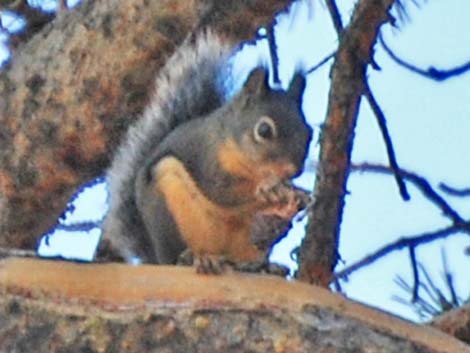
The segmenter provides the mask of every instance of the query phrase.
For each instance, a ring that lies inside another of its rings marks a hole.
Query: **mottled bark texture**
[[[451,335],[468,344],[470,344],[470,304],[466,304],[461,307],[452,310],[441,315],[437,317],[432,320],[431,325],[448,334]]]
[[[0,261],[0,351],[13,353],[96,352],[185,352],[241,352],[377,353],[470,353],[470,348],[457,340],[429,327],[420,327],[347,300],[324,289],[297,282],[288,282],[280,278],[259,275],[229,274],[218,276],[197,275],[193,268],[162,266],[142,266],[134,267],[116,264],[98,265],[64,263],[47,261],[11,259]]]
[[[388,12],[394,1],[390,0],[362,0],[357,3],[350,22],[341,35],[337,52],[331,74],[331,83],[327,115],[321,134],[320,146],[320,156],[317,172],[314,192],[315,200],[313,206],[309,211],[309,222],[307,226],[306,236],[300,249],[300,258],[299,279],[324,286],[328,286],[332,278],[332,274],[338,260],[338,252],[339,234],[346,191],[346,184],[348,175],[356,121],[363,87],[363,81],[368,65],[371,61],[374,46],[380,26],[389,19]]]
[[[221,1],[169,0],[165,1],[125,0],[95,1],[87,0],[73,10],[61,12],[58,17],[22,46],[16,49],[10,64],[0,75],[0,247],[12,247],[33,248],[41,234],[51,227],[78,186],[102,174],[107,166],[123,132],[142,109],[150,92],[155,74],[171,53],[189,33],[208,25],[235,41],[253,38],[258,27],[269,23],[276,12],[286,8],[289,0]]]

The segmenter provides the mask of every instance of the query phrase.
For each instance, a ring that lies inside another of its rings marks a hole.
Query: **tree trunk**
[[[297,282],[290,282],[270,276],[233,273],[217,276],[196,274],[193,268],[162,266],[142,266],[134,267],[117,264],[96,265],[67,263],[41,260],[9,259],[0,262],[0,351],[28,353],[81,352],[273,352],[346,353],[356,352],[379,353],[470,353],[468,346],[441,332],[428,327],[421,327],[345,299],[324,289]]]

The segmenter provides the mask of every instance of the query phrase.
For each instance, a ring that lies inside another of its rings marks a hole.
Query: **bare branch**
[[[386,119],[385,115],[380,107],[373,94],[367,82],[365,83],[364,93],[369,103],[378,123],[383,139],[385,143],[388,158],[390,165],[392,171],[399,189],[400,194],[405,201],[409,201],[410,196],[407,190],[406,186],[400,173],[400,169],[398,165],[391,137],[387,127]]]
[[[328,286],[339,258],[338,249],[339,232],[344,205],[344,199],[351,158],[352,145],[359,106],[364,86],[364,79],[367,68],[371,61],[373,49],[380,27],[390,19],[388,13],[395,0],[359,0],[356,5],[347,28],[343,31],[331,73],[331,83],[327,113],[320,140],[319,167],[316,172],[316,180],[314,192],[315,201],[309,211],[309,220],[304,238],[299,253],[299,268],[298,275],[299,279],[324,286]]]
[[[403,237],[381,248],[366,256],[362,259],[343,269],[335,273],[335,277],[343,279],[353,272],[359,269],[371,264],[379,259],[392,252],[408,247],[416,247],[416,246],[432,242],[438,239],[443,239],[460,232],[470,233],[470,220],[469,221],[457,224],[431,232],[425,233],[419,235]]]
[[[317,70],[322,66],[328,62],[330,60],[336,55],[336,51],[334,52],[333,52],[328,55],[318,63],[309,69],[307,70],[305,74],[307,75]]]
[[[364,94],[367,99],[376,118],[385,144],[390,165],[394,173],[397,184],[402,198],[407,201],[410,197],[405,184],[398,172],[399,168],[391,137],[387,127],[385,115],[380,107],[371,90],[366,77],[364,75]],[[341,16],[335,0],[326,0],[327,5],[336,31],[340,39],[344,28],[343,27]]]
[[[422,274],[424,278],[423,282],[416,282],[415,277],[413,287],[400,276],[396,276],[395,283],[407,293],[413,293],[413,300],[407,300],[400,296],[394,296],[393,299],[400,303],[410,307],[423,319],[429,319],[441,314],[451,309],[459,307],[463,304],[463,300],[458,297],[454,283],[452,274],[449,268],[444,250],[442,248],[442,265],[444,272],[444,288],[438,286],[435,280],[423,264],[418,263],[418,272]],[[416,287],[421,288],[425,295],[417,293],[416,299],[414,292]],[[449,296],[446,295],[444,289],[447,289]]]
[[[455,188],[450,186],[445,183],[440,183],[439,186],[440,189],[444,192],[452,196],[465,197],[470,196],[470,188],[465,188],[461,189]]]
[[[406,3],[411,3],[417,7],[420,8],[421,4],[419,3],[424,2],[428,0],[398,0],[395,2],[395,6],[398,17],[401,22],[405,23],[411,21],[408,8]]]
[[[459,66],[449,69],[438,69],[434,67],[430,66],[427,70],[420,68],[402,59],[394,53],[392,49],[388,46],[383,37],[382,34],[379,34],[379,41],[389,56],[399,65],[415,73],[427,78],[437,81],[443,81],[452,77],[461,75],[470,70],[470,61],[467,62]]]
[[[342,34],[344,28],[341,16],[335,0],[326,0],[326,4],[330,13],[333,23],[334,26],[338,36],[340,38]]]
[[[274,28],[277,20],[273,20],[273,22],[269,27],[266,34],[268,41],[272,66],[273,80],[274,85],[278,85],[281,83],[279,75],[279,59],[277,50],[277,46],[276,39],[274,33]]]
[[[445,216],[451,219],[456,224],[464,222],[463,218],[436,192],[425,178],[414,173],[403,169],[397,169],[400,176],[411,182],[421,191],[423,195],[440,208]],[[393,171],[389,167],[381,165],[366,163],[358,164],[351,167],[351,171],[359,171],[372,172],[386,174],[393,174]]]
[[[54,230],[62,230],[72,232],[88,232],[94,229],[99,229],[101,226],[102,220],[95,220],[97,221],[92,221],[74,222],[69,224],[63,223],[61,223],[55,226]]]
[[[412,301],[414,302],[416,301],[418,297],[419,285],[419,274],[417,262],[416,258],[415,247],[411,246],[407,249],[409,249],[409,254],[411,262],[412,269],[413,275],[413,281],[414,283],[412,293]]]
[[[460,301],[459,300],[456,292],[452,274],[449,268],[448,262],[447,261],[447,257],[444,249],[442,248],[441,250],[442,264],[444,272],[444,280],[447,287],[450,293],[451,298],[450,302],[454,308],[460,305]]]

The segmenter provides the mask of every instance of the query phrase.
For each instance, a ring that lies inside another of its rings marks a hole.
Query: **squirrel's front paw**
[[[279,204],[286,203],[290,197],[291,189],[292,188],[288,181],[281,181],[271,180],[263,183],[259,185],[256,191],[256,196],[258,199],[260,201],[267,204]]]
[[[263,213],[277,215],[284,219],[290,219],[302,209],[306,207],[310,199],[310,194],[304,190],[296,187],[289,181],[283,181],[276,183],[266,183],[259,186],[256,193],[259,200],[267,205],[268,205]]]
[[[214,255],[203,255],[199,256],[195,256],[193,264],[196,269],[196,273],[207,274],[220,274],[224,272],[225,268],[229,263],[224,256]]]

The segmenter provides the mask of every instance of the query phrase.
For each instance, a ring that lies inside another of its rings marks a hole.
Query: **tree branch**
[[[410,198],[408,191],[402,177],[399,172],[399,168],[390,134],[388,130],[385,116],[383,112],[375,98],[366,80],[364,93],[377,120],[383,139],[385,143],[387,154],[390,165],[392,171],[399,189],[400,195],[402,196],[403,200],[408,201]]]
[[[305,72],[305,76],[314,72],[325,64],[330,60],[336,55],[336,52],[333,52],[328,55],[323,59],[319,62],[310,68]]]
[[[409,200],[410,197],[405,184],[398,173],[398,169],[399,169],[392,141],[387,127],[385,115],[380,107],[371,90],[368,81],[366,77],[364,77],[364,94],[366,97],[376,118],[386,146],[386,149],[390,165],[394,173],[397,184],[401,195],[404,200]],[[340,13],[335,0],[326,0],[327,5],[336,31],[339,39],[344,31]]]
[[[316,181],[314,193],[315,201],[309,211],[309,220],[305,237],[301,246],[299,256],[299,279],[328,286],[339,256],[337,251],[339,232],[344,204],[345,188],[349,169],[352,145],[359,104],[364,87],[364,79],[367,66],[371,61],[372,49],[381,25],[389,20],[388,11],[395,1],[391,0],[361,0],[356,5],[349,25],[342,33],[331,75],[332,76],[327,115],[321,136],[319,166],[317,170]]]
[[[445,183],[440,183],[439,186],[440,189],[444,192],[451,196],[464,197],[470,196],[470,188],[465,188],[461,189],[455,188],[450,186]]]
[[[100,265],[26,259],[8,259],[0,262],[0,338],[0,352],[43,353],[76,352],[141,352],[250,352],[254,353],[277,352],[315,353],[324,352],[356,352],[383,353],[386,346],[388,353],[469,353],[470,349],[456,339],[429,328],[407,322],[316,287],[275,277],[230,273],[220,276],[205,276],[197,274],[194,269],[180,266],[129,266],[117,264]]]
[[[440,208],[444,215],[452,220],[452,222],[457,224],[464,222],[463,218],[447,203],[448,202],[436,192],[425,178],[414,173],[403,169],[398,169],[397,171],[400,176],[413,183],[422,193],[426,197],[434,204]],[[394,172],[388,167],[381,165],[366,163],[354,165],[350,168],[354,171],[372,172],[377,173],[394,175]]]
[[[470,221],[466,221],[466,222],[444,228],[431,232],[413,236],[402,237],[396,241],[378,249],[360,260],[335,273],[335,277],[344,279],[345,278],[352,273],[357,270],[373,263],[379,259],[392,252],[408,247],[416,247],[416,246],[432,242],[438,239],[443,239],[460,232],[470,233]]]
[[[338,36],[338,38],[341,38],[342,33],[344,29],[344,28],[341,16],[335,0],[326,0],[326,4],[333,22],[333,24]]]
[[[434,67],[430,67],[426,70],[418,67],[402,59],[397,55],[393,51],[387,44],[383,37],[381,33],[379,36],[379,40],[382,46],[391,59],[401,66],[412,72],[424,77],[437,81],[443,81],[448,79],[454,77],[461,75],[470,70],[470,61],[459,66],[449,69],[438,69]]]
[[[413,246],[409,246],[408,249],[409,249],[409,253],[411,264],[413,276],[413,283],[414,283],[412,291],[412,301],[414,302],[417,300],[419,292],[419,282],[420,284],[418,267],[416,258],[415,247]]]

